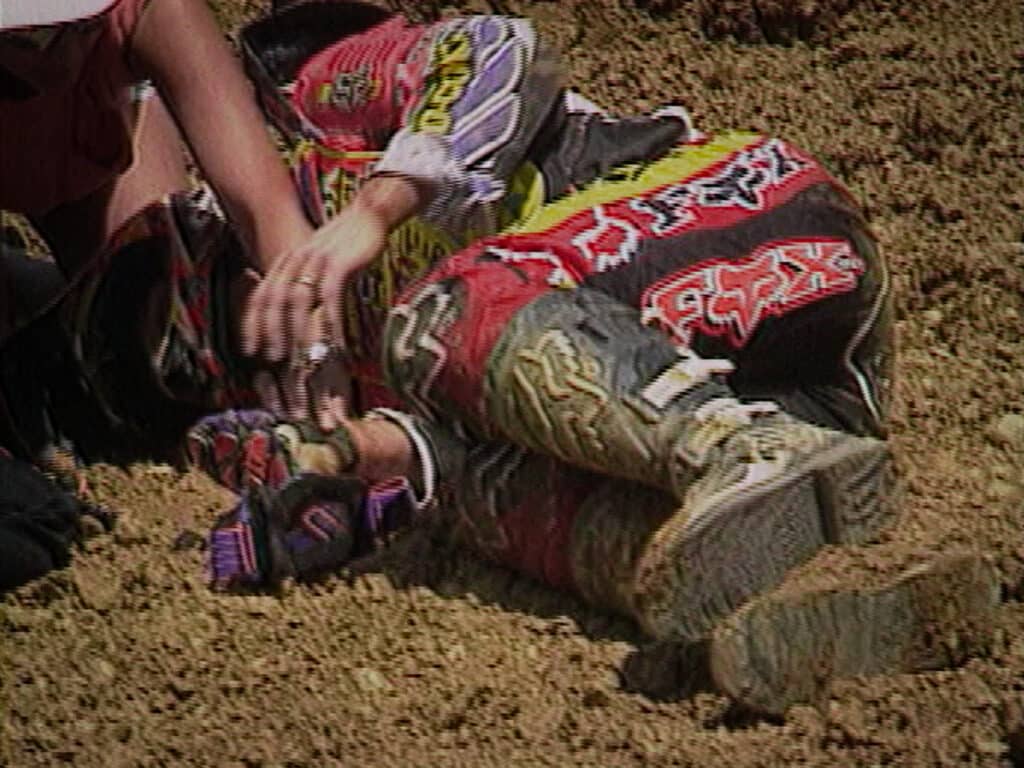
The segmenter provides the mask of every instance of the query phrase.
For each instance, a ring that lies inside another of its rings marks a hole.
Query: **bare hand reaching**
[[[313,341],[306,348],[296,351],[286,362],[260,372],[254,377],[254,384],[263,406],[279,417],[292,420],[313,420],[325,431],[332,431],[348,418],[348,405],[351,401],[352,383],[348,357],[339,345],[332,345],[319,341]],[[309,321],[311,338],[327,338],[323,307],[313,311]]]
[[[402,176],[380,176],[367,182],[349,205],[316,232],[307,243],[276,259],[247,301],[242,313],[241,340],[243,353],[271,363],[270,369],[258,377],[256,384],[266,407],[288,418],[313,418],[327,431],[346,420],[350,398],[350,374],[345,353],[345,288],[357,271],[368,266],[383,253],[390,232],[427,203],[427,189]]]
[[[247,303],[242,326],[243,351],[248,355],[278,363],[298,354],[302,356],[312,343],[323,342],[339,345],[344,341],[344,294],[347,283],[355,272],[373,262],[384,250],[388,232],[386,223],[370,209],[354,205],[346,208],[335,218],[318,230],[306,244],[274,261],[273,266],[257,287]],[[311,322],[313,309],[322,306],[326,314],[326,338],[320,334]]]
[[[317,341],[340,345],[344,339],[344,294],[346,285],[355,272],[369,265],[383,253],[389,233],[426,204],[430,193],[426,187],[404,176],[377,176],[365,183],[356,196],[337,216],[319,229],[307,243],[277,259],[249,301],[242,322],[243,351],[250,356],[260,356],[270,361],[279,362]],[[327,337],[312,335],[309,326],[310,313],[318,304],[326,310]]]
[[[330,349],[320,363],[291,364],[274,373],[268,370],[262,371],[256,375],[254,383],[263,406],[279,417],[291,420],[314,420],[325,433],[333,430],[349,418],[348,407],[351,397],[351,376],[344,356]]]

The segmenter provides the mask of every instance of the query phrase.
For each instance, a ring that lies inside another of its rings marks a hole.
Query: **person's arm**
[[[250,341],[249,354],[260,351],[271,360],[284,359],[305,337],[307,312],[318,302],[327,307],[331,339],[342,340],[344,285],[353,273],[371,263],[385,248],[387,233],[417,213],[451,232],[504,193],[504,182],[515,170],[561,93],[561,76],[553,50],[539,40],[529,20],[480,15],[446,22],[423,29],[425,68],[415,81],[394,90],[406,94],[398,130],[389,141],[370,181],[363,186],[349,205],[320,229],[310,246],[296,250],[280,261],[254,295],[244,334]],[[304,86],[315,90],[319,79]],[[345,60],[359,57],[356,49]],[[390,71],[380,76],[398,77]]]
[[[400,128],[390,140],[376,168],[376,173],[402,174],[431,189],[433,195],[422,216],[456,236],[467,221],[473,221],[505,193],[505,183],[523,161],[530,146],[562,94],[563,78],[556,50],[538,35],[529,19],[498,16],[471,16],[442,23],[433,28],[421,87],[411,92]]]
[[[328,339],[339,342],[344,338],[344,309],[342,299],[346,282],[352,274],[372,263],[384,251],[389,233],[407,219],[425,207],[430,198],[430,190],[405,177],[381,175],[367,181],[347,206],[333,219],[318,230],[310,240],[280,260],[256,289],[243,314],[243,352],[253,355],[260,351],[267,359],[280,361],[294,353],[294,347],[307,345],[323,338],[310,336],[314,327],[309,321],[313,309],[319,302],[327,312]]]
[[[284,162],[273,146],[251,87],[204,0],[154,0],[143,12],[131,41],[130,58],[142,74],[152,78],[179,125],[206,179],[214,188],[258,268],[266,271],[277,256],[293,250],[311,237],[313,230],[306,218]]]

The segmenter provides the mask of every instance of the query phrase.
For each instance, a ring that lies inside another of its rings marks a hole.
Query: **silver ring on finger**
[[[331,359],[344,359],[346,356],[346,351],[343,345],[335,343],[330,343],[323,341],[317,341],[312,343],[302,351],[301,357],[304,364],[314,369],[319,367]]]
[[[330,345],[322,341],[316,341],[309,345],[306,351],[306,360],[308,364],[315,367],[321,365],[329,356],[332,351]]]

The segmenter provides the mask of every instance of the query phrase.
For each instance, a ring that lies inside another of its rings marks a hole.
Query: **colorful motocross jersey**
[[[428,210],[393,233],[385,253],[349,285],[347,340],[363,389],[375,389],[379,337],[388,309],[401,291],[442,259],[482,238],[524,221],[544,205],[625,162],[640,162],[658,157],[692,131],[682,109],[648,117],[612,119],[579,95],[563,90],[556,58],[526,19],[475,15],[417,27],[396,16],[320,46],[318,42],[336,22],[329,3],[316,8],[308,6],[257,22],[242,33],[243,51],[267,115],[293,143],[291,163],[299,191],[313,220],[323,223],[339,212],[366,179],[383,173],[411,176],[429,184],[436,194]]]
[[[558,70],[553,52],[541,43],[528,20],[493,16],[474,16],[425,25],[411,25],[399,16],[341,40],[312,56],[302,67],[291,90],[290,101],[308,138],[327,152],[299,154],[305,192],[322,195],[316,212],[329,216],[338,201],[323,198],[323,176],[330,171],[331,153],[383,152],[375,161],[374,173],[400,173],[429,183],[436,193],[423,218],[463,244],[470,238],[495,232],[501,224],[496,204],[506,196],[507,182],[521,164],[532,141],[561,94]]]

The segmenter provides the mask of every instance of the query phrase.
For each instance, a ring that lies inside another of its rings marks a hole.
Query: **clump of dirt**
[[[1007,743],[1009,747],[1009,758],[1014,766],[1024,766],[1024,695],[1008,696],[1004,701],[1002,719]]]
[[[156,466],[91,472],[100,501],[122,512],[118,532],[90,540],[71,565],[0,603],[0,763],[15,766],[224,765],[469,765],[1024,766],[1024,429],[1024,144],[1024,10],[1018,0],[826,3],[724,3],[712,18],[728,25],[727,7],[754,26],[710,40],[701,2],[664,3],[660,16],[624,0],[531,3],[464,0],[459,10],[524,12],[564,48],[572,84],[604,106],[631,113],[674,101],[687,105],[699,127],[757,129],[786,137],[821,157],[863,203],[889,263],[897,302],[898,376],[891,437],[905,489],[901,519],[887,545],[985,550],[1000,567],[1004,594],[988,648],[954,670],[839,681],[819,708],[797,707],[775,721],[752,717],[709,688],[702,651],[650,644],[633,626],[420,534],[409,536],[365,573],[346,573],[275,595],[241,597],[212,594],[201,581],[202,535],[232,499],[204,479]],[[235,23],[261,6],[254,1],[218,0],[222,19]],[[774,7],[789,15],[794,45],[762,27]],[[808,45],[799,37],[801,8],[818,14]],[[761,45],[737,45],[746,33]]]
[[[742,43],[792,44],[797,41],[823,43],[831,37],[839,21],[854,5],[855,0],[702,0],[698,5],[698,15],[703,32],[712,40],[731,37]],[[682,3],[665,0],[652,0],[638,4],[662,15],[681,10]]]

